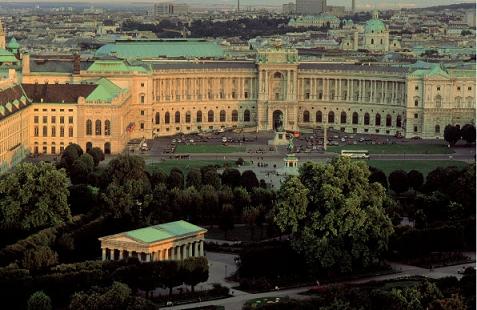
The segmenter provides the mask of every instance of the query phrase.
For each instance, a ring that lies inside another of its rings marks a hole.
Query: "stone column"
[[[107,255],[106,251],[107,249],[105,248],[100,249],[102,250],[102,261],[106,261],[107,258],[106,253]]]
[[[164,260],[169,260],[169,255],[168,257],[169,252],[168,254],[168,249],[165,249],[163,250],[164,254]]]
[[[151,260],[151,254],[147,253],[146,254],[145,261],[148,262],[152,261]]]
[[[350,100],[353,101],[354,101],[354,81],[353,79],[349,82],[351,83],[350,86]]]
[[[200,257],[204,256],[204,244],[202,239],[199,243],[199,256],[202,256]]]
[[[188,257],[193,257],[193,253],[192,248],[193,244],[191,243],[189,243],[188,246]]]
[[[199,257],[199,242],[195,242],[193,243],[194,247],[194,255],[195,257]]]
[[[123,260],[123,250],[121,249],[119,249],[119,255],[118,260]]]

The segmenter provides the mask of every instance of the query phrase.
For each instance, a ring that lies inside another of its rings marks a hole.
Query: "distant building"
[[[326,0],[296,0],[296,13],[300,15],[317,15],[325,12],[326,10]]]
[[[345,16],[345,7],[343,6],[327,6],[325,11],[331,15],[338,16],[336,17],[341,17]]]
[[[282,13],[285,15],[292,15],[296,13],[296,4],[291,2],[289,3],[283,4],[282,9]]]
[[[385,52],[389,51],[389,32],[385,25],[383,21],[379,19],[379,15],[378,11],[374,11],[372,19],[367,22],[365,27],[364,36],[364,48],[371,51],[380,52]]]
[[[158,3],[154,5],[154,10],[153,15],[157,17],[160,16],[181,15],[185,15],[189,13],[189,5],[182,3]]]
[[[338,28],[340,24],[340,20],[335,16],[325,13],[323,13],[316,16],[309,16],[299,17],[295,19],[292,18],[289,22],[289,26],[294,27],[321,27]]]
[[[356,0],[352,0],[352,8],[351,9],[352,13],[355,13],[356,11]]]
[[[0,21],[0,49],[5,49],[6,47],[6,33],[3,27],[1,20]]]
[[[466,23],[469,27],[471,27],[475,28],[476,26],[476,10],[470,10],[465,13],[465,19],[464,19]]]

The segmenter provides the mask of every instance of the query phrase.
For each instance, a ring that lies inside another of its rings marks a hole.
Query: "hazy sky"
[[[446,0],[356,0],[357,6],[363,8],[367,8],[402,7],[423,7],[427,6],[451,4],[467,2],[475,2],[475,0],[462,0],[458,1]],[[139,3],[172,2],[181,2],[198,4],[211,3],[236,3],[236,0],[159,0],[155,1],[149,0],[116,0],[112,1],[102,0],[78,0],[74,1],[68,0],[45,0],[41,1],[29,0],[8,0],[4,2],[32,2],[36,3],[45,2],[66,2],[89,3],[93,4],[101,2],[104,3]],[[289,2],[294,2],[294,0],[240,0],[242,6],[259,4],[264,5],[278,5]],[[328,0],[328,5],[340,5],[351,6],[351,0]],[[5,0],[0,0],[1,3]]]

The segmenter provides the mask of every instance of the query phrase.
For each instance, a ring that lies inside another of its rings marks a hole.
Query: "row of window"
[[[211,123],[215,122],[215,114],[213,110],[209,110],[207,114],[207,122]],[[251,113],[248,109],[243,112],[243,122],[251,122]],[[219,122],[227,122],[227,114],[225,110],[221,110],[219,113]],[[231,114],[231,122],[238,122],[239,118],[239,114],[237,110],[233,110]],[[197,111],[195,119],[197,123],[203,122],[203,115],[202,111]],[[171,124],[171,114],[167,111],[164,116],[164,124]],[[181,123],[181,113],[178,111],[176,111],[174,117],[174,123]],[[185,113],[185,123],[191,123],[192,115],[190,111]],[[155,124],[160,124],[161,120],[160,113],[156,111],[155,118]]]
[[[59,118],[59,122],[60,124],[64,124],[65,122],[65,118],[64,116],[60,116]],[[51,116],[51,122],[52,124],[56,124],[57,118],[56,116]],[[48,124],[48,116],[43,116],[42,119],[42,123],[46,124],[47,122]],[[74,119],[73,116],[69,116],[68,118],[68,122],[69,124],[73,124]],[[39,116],[34,116],[34,123],[37,124],[39,123]]]
[[[94,132],[96,136],[98,136],[102,135],[102,124],[101,120],[97,120],[95,121]],[[86,135],[90,136],[93,135],[93,121],[88,119],[86,122]],[[111,134],[111,122],[107,119],[104,123],[104,135],[106,136],[110,136]]]
[[[51,132],[50,136],[52,137],[56,137],[57,135],[57,129],[56,125],[51,127]],[[42,129],[42,137],[48,137],[48,126],[43,126]],[[59,130],[59,137],[65,137],[65,127],[60,125]],[[40,129],[37,125],[34,128],[34,135],[35,137],[39,137]],[[68,129],[68,137],[73,137],[74,131],[73,127],[70,126]]]
[[[456,87],[457,91],[461,91],[462,87],[461,89],[461,86],[458,86]],[[437,91],[440,91],[441,89],[440,85],[439,87],[438,85],[436,88]],[[470,86],[468,87],[467,88],[468,91],[472,91],[472,87]],[[419,86],[416,85],[415,88],[416,91],[419,90]]]
[[[335,124],[335,113],[331,110],[328,114],[328,124]],[[303,113],[303,122],[308,123],[311,121],[310,112],[305,110]],[[323,115],[321,111],[317,111],[315,117],[315,122],[319,123],[323,123]],[[340,124],[347,124],[347,113],[343,111],[340,116]],[[382,124],[381,116],[378,112],[375,116],[375,121],[374,126],[381,126]],[[360,123],[359,119],[359,115],[356,111],[352,115],[352,124],[358,124]],[[365,112],[363,120],[364,125],[370,125],[370,114]],[[385,121],[386,127],[392,127],[392,116],[388,114]],[[402,127],[402,118],[400,114],[396,118],[396,127]]]

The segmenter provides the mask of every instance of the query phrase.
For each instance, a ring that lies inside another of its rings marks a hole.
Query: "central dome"
[[[377,19],[372,19],[367,22],[365,28],[365,33],[382,33],[386,30],[386,26],[385,25],[381,20]]]

